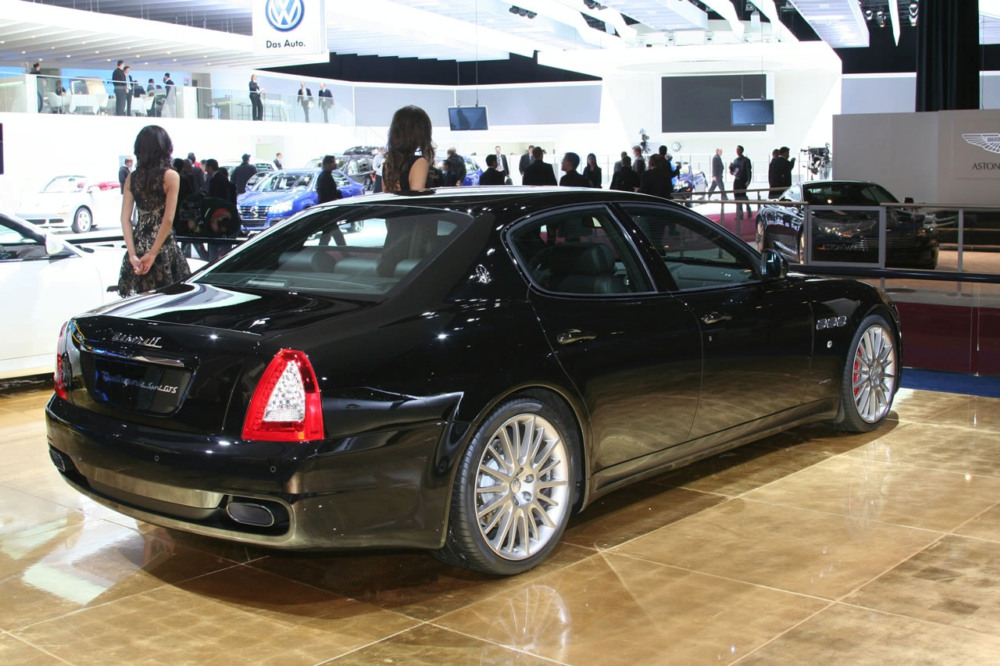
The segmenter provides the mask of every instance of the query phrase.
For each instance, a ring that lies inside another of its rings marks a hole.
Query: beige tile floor
[[[48,461],[42,412],[49,390],[35,388],[0,395],[0,664],[554,664],[1000,664],[1000,400],[907,390],[899,392],[891,421],[875,433],[856,437],[815,426],[787,432],[610,495],[576,518],[550,561],[522,577],[499,579],[445,567],[421,552],[357,553],[323,556],[278,554],[176,533],[142,524],[98,506],[68,488]]]

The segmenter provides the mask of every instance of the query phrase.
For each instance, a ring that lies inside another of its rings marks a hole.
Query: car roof
[[[683,209],[680,204],[661,198],[634,192],[578,187],[550,186],[503,186],[445,187],[417,192],[372,194],[364,197],[339,200],[323,205],[393,205],[463,210],[477,214],[488,209],[498,212],[502,209],[510,209],[512,215],[519,217],[534,211],[543,211],[555,206],[582,205],[609,202],[658,204]]]

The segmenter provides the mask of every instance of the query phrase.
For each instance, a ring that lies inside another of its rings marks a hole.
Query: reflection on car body
[[[69,483],[92,498],[140,520],[195,533],[282,548],[415,547],[429,549],[446,562],[498,574],[517,574],[542,562],[555,548],[571,514],[617,487],[802,423],[827,420],[856,431],[875,429],[887,416],[899,379],[899,325],[895,306],[881,291],[861,282],[793,276],[774,250],[761,255],[737,238],[677,204],[638,194],[589,188],[451,188],[411,195],[381,194],[320,205],[257,236],[180,285],[73,319],[58,346],[60,369],[46,414],[51,457]],[[343,233],[358,222],[363,232]]]
[[[765,204],[757,214],[757,241],[759,249],[774,248],[793,262],[801,263],[805,258],[804,210],[800,202],[819,207],[867,207],[871,210],[852,210],[824,209],[812,211],[813,218],[812,259],[817,261],[878,262],[879,206],[885,203],[900,203],[895,197],[878,184],[854,181],[815,181],[792,186],[779,197],[790,204]],[[939,253],[938,231],[933,217],[904,207],[886,207],[886,266],[936,269]]]

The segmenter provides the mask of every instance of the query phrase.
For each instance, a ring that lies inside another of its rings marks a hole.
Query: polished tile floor
[[[814,426],[791,431],[611,495],[576,518],[550,562],[522,577],[498,579],[445,567],[426,554],[407,552],[314,556],[277,554],[167,531],[128,519],[94,504],[65,486],[48,460],[42,413],[49,391],[35,388],[0,394],[0,664],[552,664],[1000,664],[1000,400],[909,390],[899,392],[891,421],[875,433],[857,437]]]

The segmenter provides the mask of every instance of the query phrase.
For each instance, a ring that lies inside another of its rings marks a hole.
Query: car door
[[[656,292],[640,256],[606,206],[594,205],[574,208],[534,218],[514,228],[508,238],[532,284],[528,296],[555,355],[583,399],[590,418],[593,471],[636,460],[686,441],[697,409],[701,382],[701,344],[698,324],[689,306],[672,294]]]
[[[800,282],[791,278],[762,279],[759,255],[743,242],[707,220],[677,207],[630,204],[623,206],[638,228],[646,235],[666,271],[662,283],[694,314],[699,328],[704,359],[701,398],[690,435],[692,439],[736,427],[800,405],[808,378],[812,351],[812,310]]]

